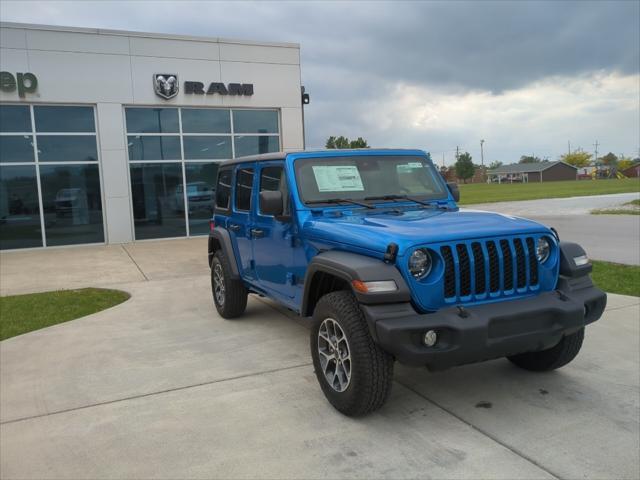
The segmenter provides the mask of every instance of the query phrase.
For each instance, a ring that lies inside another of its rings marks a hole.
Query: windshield
[[[363,200],[387,200],[404,196],[415,197],[423,200],[444,199],[447,195],[435,169],[426,158],[417,156],[388,156],[352,156],[299,159],[295,161],[295,169],[299,193],[304,203],[320,203],[324,200],[340,199]]]

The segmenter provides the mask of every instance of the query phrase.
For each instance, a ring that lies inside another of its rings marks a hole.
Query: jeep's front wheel
[[[367,323],[352,292],[340,291],[329,293],[321,298],[314,311],[314,322],[310,337],[310,346],[316,375],[324,394],[330,403],[340,412],[349,416],[359,416],[367,414],[383,406],[390,394],[393,372],[393,357],[379,347],[373,340],[369,332]]]
[[[580,350],[584,339],[584,326],[581,329],[572,334],[563,337],[561,341],[555,346],[549,349],[535,352],[529,352],[507,357],[511,362],[521,368],[532,371],[548,371],[557,369],[569,363],[576,357]]]
[[[243,314],[246,308],[248,293],[246,288],[241,280],[231,278],[231,268],[229,264],[229,260],[223,252],[219,250],[214,255],[211,266],[211,285],[214,303],[219,314],[224,318],[229,319],[237,317]]]

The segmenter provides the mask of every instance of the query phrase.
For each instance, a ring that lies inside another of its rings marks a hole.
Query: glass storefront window
[[[279,133],[278,126],[278,111],[262,110],[233,110],[233,117],[234,131],[236,134],[241,133]]]
[[[7,249],[37,247],[42,246],[42,237],[36,177],[36,170],[35,166],[0,166],[0,249]]]
[[[181,110],[182,118],[182,131],[185,133],[231,133],[230,114],[229,110],[215,109],[200,109],[184,108]]]
[[[179,133],[178,108],[126,108],[126,125],[128,133]]]
[[[32,130],[30,113],[30,109],[28,106],[14,105],[0,105],[0,132],[31,132]]]
[[[36,130],[38,132],[95,132],[95,127],[94,112],[92,107],[54,106],[34,106],[34,111]]]
[[[40,173],[46,238],[48,246],[104,242],[103,221],[98,164],[89,164],[87,165],[52,165],[40,166]]]
[[[128,143],[129,159],[133,161],[138,160],[181,160],[180,141],[180,136],[128,136]]]
[[[33,162],[34,162],[34,152],[32,136],[26,135],[12,136],[0,136],[0,163]]]
[[[184,208],[184,195],[182,191],[182,169],[180,163],[149,163],[139,164],[131,163],[130,168],[133,209],[136,239],[145,239],[186,236]]]
[[[191,235],[208,234],[209,230],[209,221],[213,214],[213,210],[216,178],[219,164],[211,162],[212,163],[189,163],[185,165],[187,195],[187,199],[189,207],[189,230]]]
[[[98,157],[96,139],[95,135],[66,135],[62,136],[50,135],[37,135],[38,151],[38,158],[40,162],[81,162],[97,161]]]
[[[279,136],[235,136],[234,140],[235,142],[235,156],[238,157],[279,151]]]
[[[185,160],[204,159],[232,159],[231,136],[189,136],[185,135],[183,138],[184,146],[184,154]]]

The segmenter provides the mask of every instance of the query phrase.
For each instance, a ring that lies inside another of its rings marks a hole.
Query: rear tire
[[[213,298],[215,306],[221,317],[228,319],[235,318],[243,314],[246,308],[247,302],[248,292],[241,279],[232,279],[231,274],[232,270],[227,256],[219,249],[214,255],[211,266],[211,285]]]
[[[320,299],[314,311],[314,321],[310,336],[310,344],[315,372],[321,388],[327,399],[337,410],[348,416],[361,416],[383,407],[391,391],[394,361],[393,357],[379,347],[370,335],[368,326],[357,301],[351,292],[339,291],[327,294]]]
[[[555,346],[549,349],[536,352],[529,352],[507,357],[512,363],[523,369],[533,371],[550,371],[560,368],[569,363],[576,357],[580,350],[584,339],[584,327],[574,333],[566,336]]]

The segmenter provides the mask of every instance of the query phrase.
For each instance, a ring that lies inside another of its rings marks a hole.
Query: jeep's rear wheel
[[[224,318],[230,319],[242,315],[246,309],[248,293],[246,288],[241,280],[231,278],[231,269],[228,259],[220,249],[214,255],[211,266],[211,284],[214,303],[219,314]]]
[[[584,339],[584,327],[574,333],[566,336],[565,335],[557,345],[549,349],[536,352],[529,352],[507,357],[511,362],[521,368],[532,371],[548,371],[560,368],[569,363],[576,357],[580,350]]]
[[[379,347],[372,339],[365,319],[353,294],[347,291],[331,292],[321,298],[314,311],[314,322],[310,337],[310,344],[315,372],[323,392],[330,403],[340,412],[349,416],[362,416],[383,406],[390,394],[393,372],[393,357]]]

